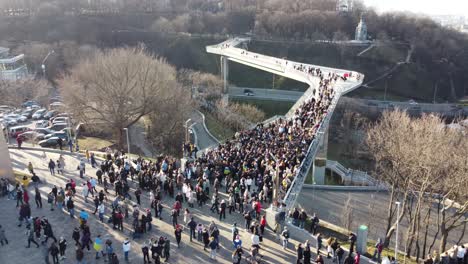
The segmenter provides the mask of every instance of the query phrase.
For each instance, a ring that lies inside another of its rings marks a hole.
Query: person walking
[[[34,240],[34,233],[30,226],[28,225],[27,227],[26,234],[28,241],[28,246],[27,244],[26,248],[30,248],[30,246],[31,242],[35,244],[37,248],[39,248],[39,244]]]
[[[219,221],[223,220],[221,219],[226,219],[226,206],[227,208],[225,200],[223,199],[220,204],[219,217]]]
[[[70,218],[74,218],[74,203],[72,199],[72,197],[70,197],[67,202],[66,204],[68,211],[70,215]]]
[[[5,234],[5,230],[0,224],[0,243],[2,247],[4,244],[4,242],[7,246],[8,244],[8,239],[7,239]]]
[[[45,240],[40,243],[44,244],[47,243],[47,242],[49,238],[53,238],[55,243],[57,243],[57,240],[55,236],[54,235],[51,224],[46,220],[44,220],[45,222],[44,230],[44,234],[46,238]]]
[[[107,239],[105,243],[106,245],[105,247],[108,260],[110,263],[112,260],[112,256],[114,252],[113,246],[112,245],[112,241],[109,239]]]
[[[210,258],[216,260],[216,255],[218,246],[218,242],[213,238],[215,237],[212,237],[210,242],[209,245],[211,251],[210,252]]]
[[[103,250],[103,242],[101,238],[101,237],[100,233],[95,239],[94,241],[93,248],[94,248],[96,252],[96,257],[94,258],[98,259],[100,258],[99,255],[100,252],[103,258],[104,256],[105,258],[105,254]]]
[[[53,192],[52,191],[50,192],[49,193],[47,197],[47,201],[50,205],[50,210],[53,211],[54,211],[54,201],[55,197]]]
[[[58,259],[59,251],[59,250],[56,244],[56,242],[52,242],[51,246],[49,247],[49,251],[51,255],[53,260],[53,264],[58,264],[59,262],[59,257]]]
[[[164,250],[163,250],[165,258],[165,262],[168,262],[168,260],[170,256],[170,240],[166,237],[165,236],[164,245]]]
[[[343,249],[339,244],[338,247],[336,251],[337,260],[337,264],[343,264],[344,249],[343,251]]]
[[[289,236],[289,232],[286,226],[285,225],[283,232],[281,234],[283,242],[283,249],[287,249],[288,245]]]
[[[191,217],[191,218],[187,225],[189,227],[190,231],[190,242],[192,242],[192,239],[196,238],[195,237],[195,232],[197,225],[197,223],[195,222],[193,217]]]
[[[50,264],[49,254],[50,252],[49,248],[47,247],[47,243],[46,243],[42,245],[42,251],[41,249],[44,258],[45,264]]]
[[[126,262],[129,262],[129,252],[131,247],[130,242],[128,238],[127,237],[123,243],[123,247],[124,257]]]
[[[383,244],[381,238],[378,238],[378,240],[376,244],[375,243],[375,248],[374,253],[372,259],[377,261],[379,264],[381,260],[381,253],[383,249]]]
[[[101,202],[98,207],[98,212],[100,221],[103,223],[104,221],[105,207],[103,202]]]
[[[296,251],[297,255],[296,256],[296,264],[302,264],[302,262],[304,255],[304,248],[303,248],[301,243],[300,242],[297,246]]]
[[[143,256],[144,264],[151,263],[149,256],[149,247],[147,241],[145,241],[142,246],[141,248]]]
[[[304,264],[311,264],[311,250],[309,245],[305,244],[303,255],[304,258],[303,263]]]
[[[41,194],[38,188],[39,187],[35,187],[35,201],[37,208],[42,208],[42,201]]]
[[[85,264],[86,262],[84,260],[84,253],[82,249],[80,248],[82,247],[77,246],[76,249],[75,253],[77,264]]]
[[[59,248],[60,258],[61,260],[66,259],[65,252],[67,247],[67,243],[66,238],[65,240],[63,236],[61,236],[59,240]]]
[[[51,175],[55,175],[55,169],[56,165],[54,161],[51,158],[48,164],[48,167],[51,174]]]
[[[177,225],[175,230],[174,232],[178,248],[179,247],[180,247],[181,238],[182,230],[181,226],[179,225]]]

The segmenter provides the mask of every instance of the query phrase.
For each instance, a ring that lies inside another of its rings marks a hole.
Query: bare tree
[[[432,224],[429,220],[431,212],[434,208],[434,197],[438,197],[439,203],[437,210],[437,234],[441,233],[440,249],[442,253],[445,249],[449,233],[456,228],[464,226],[467,221],[468,203],[467,185],[468,177],[468,140],[466,136],[466,129],[456,130],[447,128],[444,123],[438,116],[430,115],[424,115],[418,119],[411,119],[406,112],[396,111],[384,113],[380,121],[368,130],[367,143],[376,162],[376,169],[383,180],[390,185],[391,194],[387,222],[387,228],[386,245],[392,235],[395,225],[391,226],[395,215],[393,203],[397,194],[402,198],[402,211],[398,217],[400,222],[405,213],[409,211],[408,218],[410,225],[407,236],[407,255],[411,255],[412,248],[415,246],[417,258],[426,251],[427,243],[427,228],[425,234],[421,234],[422,226]]]
[[[39,102],[40,104],[45,105],[49,102],[47,101],[50,90],[50,85],[46,81],[42,80],[38,80],[31,77],[30,78],[15,80],[17,81],[0,80],[0,97],[3,104],[14,106],[19,106],[23,103],[28,100],[34,100]]]
[[[172,92],[180,87],[176,80],[176,70],[163,59],[155,57],[147,53],[142,46],[135,48],[121,48],[98,52],[94,58],[85,60],[72,69],[70,74],[60,79],[59,86],[65,101],[74,115],[82,122],[89,124],[101,123],[108,126],[109,130],[113,130],[116,138],[121,146],[123,141],[123,128],[130,127],[144,116],[155,112],[160,104],[174,99],[179,94]]]

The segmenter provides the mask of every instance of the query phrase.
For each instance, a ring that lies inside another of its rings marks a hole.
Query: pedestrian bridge
[[[316,137],[309,146],[306,156],[303,160],[299,170],[283,200],[286,205],[286,210],[289,210],[296,202],[298,196],[304,184],[304,182],[317,153],[322,144],[323,139],[328,127],[329,122],[340,97],[345,94],[360,87],[364,78],[363,74],[356,72],[342,69],[338,69],[303,63],[293,61],[282,58],[277,58],[249,51],[238,46],[251,40],[248,38],[233,38],[216,45],[207,46],[205,50],[209,53],[216,54],[221,56],[221,69],[224,79],[224,92],[227,93],[228,61],[232,61],[301,82],[307,84],[309,88],[289,111],[286,117],[292,117],[296,109],[302,105],[305,101],[314,97],[318,98],[319,94],[318,88],[321,79],[316,75],[310,73],[310,69],[320,69],[324,77],[334,74],[339,76],[338,80],[334,85],[335,95],[330,105],[326,115],[319,127]],[[267,120],[271,123],[275,118]]]

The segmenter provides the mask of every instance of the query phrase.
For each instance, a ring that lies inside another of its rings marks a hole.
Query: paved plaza
[[[68,214],[57,209],[50,211],[45,197],[54,184],[62,188],[70,177],[77,181],[77,194],[74,198],[76,216],[82,208],[90,213],[89,223],[92,240],[100,233],[104,240],[110,238],[113,242],[113,246],[121,263],[123,261],[122,243],[126,237],[130,238],[131,219],[124,220],[124,232],[113,230],[111,224],[101,223],[97,216],[91,215],[95,208],[89,196],[86,204],[81,195],[81,180],[77,168],[79,161],[74,155],[64,152],[66,166],[64,175],[51,175],[47,167],[47,163],[50,158],[57,160],[60,154],[35,150],[25,150],[11,149],[10,154],[14,168],[21,171],[27,172],[27,163],[31,161],[38,176],[47,183],[40,185],[44,205],[42,209],[37,209],[35,204],[33,187],[29,186],[30,203],[32,211],[32,216],[43,216],[49,219],[57,240],[62,236],[67,240],[68,244],[66,253],[67,259],[59,263],[76,263],[74,242],[71,236],[74,227],[78,226],[78,220],[70,218]],[[141,245],[151,237],[156,238],[167,236],[171,241],[171,256],[168,263],[232,263],[231,254],[233,250],[231,239],[231,228],[233,223],[237,221],[243,243],[244,256],[248,255],[251,243],[250,233],[243,229],[244,220],[239,213],[227,214],[226,220],[218,221],[217,215],[210,212],[208,204],[200,208],[196,205],[191,211],[197,222],[201,222],[206,225],[214,220],[220,231],[220,248],[216,262],[209,258],[209,251],[203,251],[203,243],[189,241],[189,231],[186,227],[183,232],[181,245],[178,249],[175,240],[174,231],[169,214],[174,200],[170,198],[165,197],[164,201],[163,220],[155,219],[153,214],[153,230],[137,240],[131,240],[130,263],[143,263]],[[0,200],[0,223],[6,230],[6,235],[9,240],[9,244],[0,248],[0,263],[4,264],[25,263],[44,263],[42,251],[34,246],[30,248],[24,248],[27,244],[26,230],[24,226],[18,228],[18,211],[15,201],[9,200],[5,197]],[[294,247],[298,242],[292,238],[288,250],[283,250],[280,241],[276,240],[271,230],[267,229],[261,247],[261,253],[264,257],[265,263],[296,263],[295,257],[296,253]],[[85,249],[86,263],[104,263],[103,259],[95,260],[95,252],[92,248],[89,252]],[[110,213],[111,203],[115,197],[113,189],[110,189],[106,205],[106,221]],[[142,196],[142,208],[150,208],[150,201],[148,193],[144,192]],[[88,164],[86,168],[86,177],[95,176],[96,171]],[[182,213],[178,222],[184,225]],[[225,193],[221,193],[222,199],[227,197]],[[241,263],[247,263],[244,259]],[[102,189],[99,185],[98,191]],[[134,189],[129,192],[133,194]],[[131,187],[136,187],[133,183]]]

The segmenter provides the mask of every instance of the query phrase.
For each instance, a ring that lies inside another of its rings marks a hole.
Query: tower
[[[365,21],[364,15],[361,15],[361,18],[359,23],[357,27],[356,26],[355,39],[357,41],[367,41],[367,25]]]
[[[337,0],[336,7],[336,11],[339,12],[348,12],[352,11],[353,5],[353,0]]]

